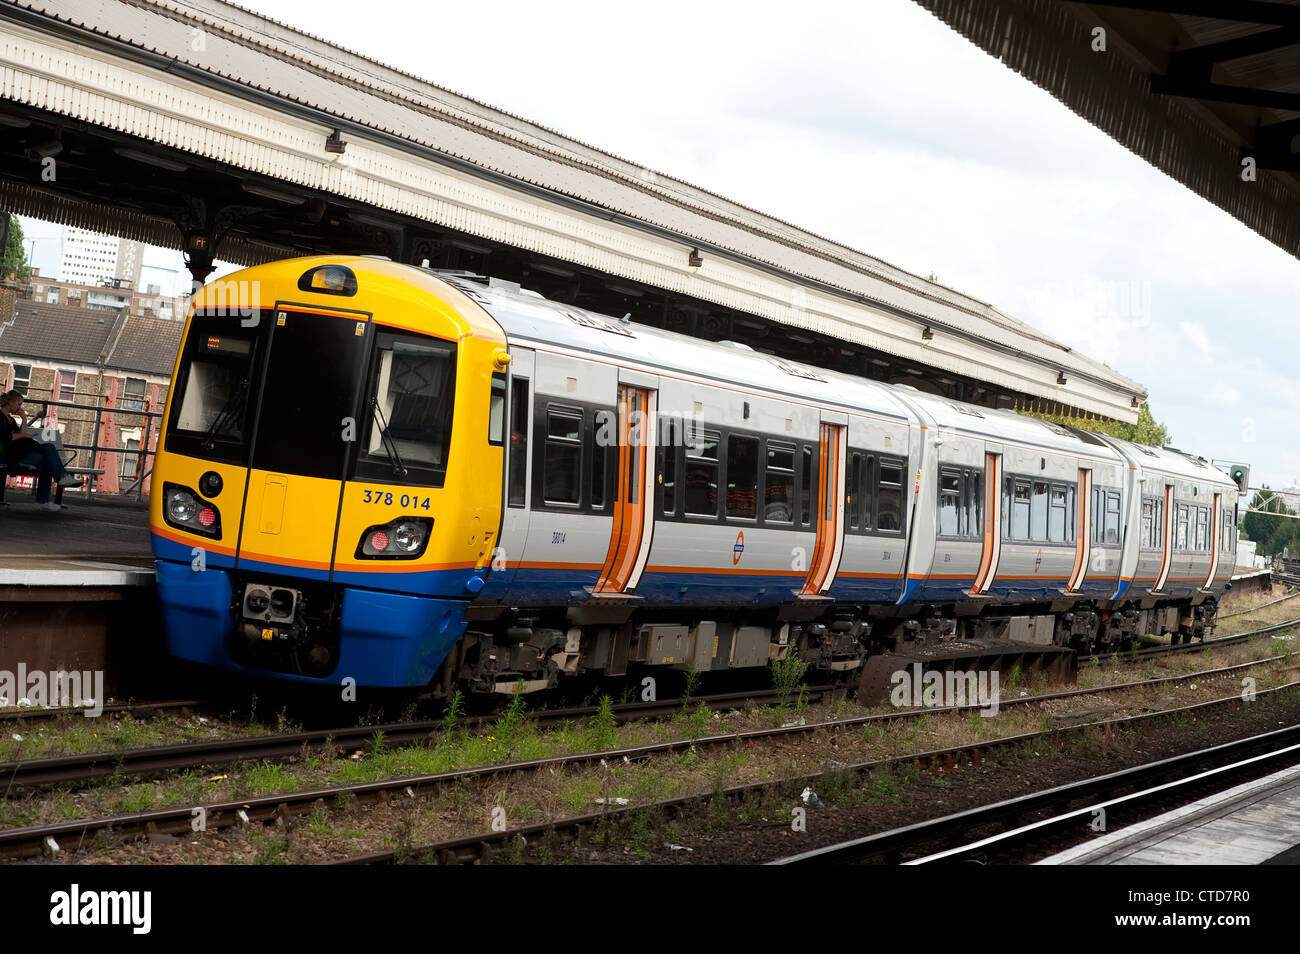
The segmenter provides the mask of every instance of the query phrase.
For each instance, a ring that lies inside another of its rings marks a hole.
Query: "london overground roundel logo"
[[[736,540],[733,546],[733,565],[738,564],[743,554],[745,548],[743,531],[739,531],[737,535]]]

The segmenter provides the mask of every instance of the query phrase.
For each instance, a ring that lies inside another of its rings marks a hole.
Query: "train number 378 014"
[[[431,498],[417,495],[405,494],[396,495],[389,491],[374,491],[367,489],[362,503],[389,506],[396,504],[405,509],[418,509],[429,510],[431,505]]]

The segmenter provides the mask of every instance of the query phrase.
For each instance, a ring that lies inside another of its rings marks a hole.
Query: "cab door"
[[[281,304],[276,306],[252,449],[237,562],[238,567],[273,572],[292,571],[308,578],[329,579],[334,555],[336,527],[348,457],[359,426],[355,404],[371,327],[368,315],[354,312],[329,312]]]

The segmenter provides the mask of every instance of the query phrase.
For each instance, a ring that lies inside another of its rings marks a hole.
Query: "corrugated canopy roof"
[[[1142,385],[1077,352],[989,304],[908,273],[888,263],[696,187],[609,154],[545,128],[381,64],[231,4],[208,0],[172,3],[153,0],[4,0],[0,6],[33,11],[45,22],[56,22],[135,50],[144,60],[175,75],[249,92],[259,107],[307,110],[383,136],[380,141],[451,159],[461,168],[588,209],[698,245],[854,302],[862,302],[971,343],[970,348],[1032,361],[1048,374],[1032,393],[1051,393],[1058,369],[1117,395],[1104,403],[1115,417],[1128,417],[1129,397],[1146,397]],[[916,340],[903,346],[844,321],[840,337],[918,361]],[[179,125],[161,138],[186,148]],[[205,31],[201,50],[193,43],[195,27]],[[1069,404],[1070,392],[1058,396]]]

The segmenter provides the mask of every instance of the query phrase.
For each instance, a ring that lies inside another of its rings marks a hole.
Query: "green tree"
[[[1167,428],[1163,423],[1156,422],[1150,411],[1149,404],[1144,402],[1140,405],[1138,421],[1133,424],[1122,422],[1116,424],[1112,435],[1138,444],[1159,447],[1166,446],[1170,440]]]
[[[30,274],[30,267],[27,261],[24,245],[24,234],[17,216],[11,216],[8,234],[0,264],[0,281],[7,281],[10,275],[15,273],[19,282],[25,282]]]
[[[1102,433],[1143,445],[1160,447],[1165,446],[1171,441],[1166,425],[1155,421],[1147,403],[1140,404],[1138,421],[1132,424],[1077,414],[1042,409],[1037,403],[1027,405],[1017,404],[1014,409],[1019,413],[1064,426]]]

